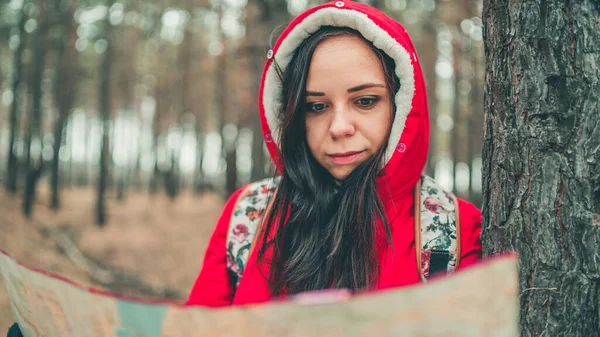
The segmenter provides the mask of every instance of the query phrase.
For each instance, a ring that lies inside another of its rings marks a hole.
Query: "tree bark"
[[[67,120],[74,103],[76,88],[76,67],[78,60],[78,53],[75,47],[75,41],[77,37],[75,33],[75,23],[73,17],[76,4],[71,0],[62,15],[64,24],[64,38],[59,47],[58,53],[58,65],[55,80],[55,99],[58,112],[58,117],[54,125],[54,144],[51,168],[51,208],[55,210],[60,209],[60,161],[59,154],[63,139],[63,135]]]
[[[258,181],[265,178],[265,161],[268,160],[265,155],[264,146],[264,139],[260,117],[257,112],[256,116],[252,116],[252,131],[253,135],[252,140],[252,162],[251,177],[251,181]]]
[[[226,153],[226,161],[227,165],[226,174],[226,197],[228,197],[235,192],[238,187],[237,184],[237,147],[237,136],[236,138],[231,146],[227,148]]]
[[[233,192],[230,187],[236,185],[236,175],[231,173],[231,165],[236,164],[229,161],[232,158],[230,152],[235,150],[235,141],[229,140],[225,136],[225,127],[228,120],[228,109],[231,102],[229,102],[232,98],[227,96],[228,88],[228,76],[230,72],[228,67],[233,65],[228,61],[229,55],[232,51],[231,44],[223,32],[219,30],[219,40],[223,45],[223,49],[220,55],[217,56],[216,71],[214,72],[215,80],[215,110],[216,114],[217,128],[222,140],[221,147],[221,155],[225,160],[226,164],[225,183],[225,187],[221,190],[224,198],[227,199]],[[219,20],[222,20],[225,4],[223,1],[218,7]]]
[[[452,112],[452,116],[453,126],[451,132],[451,144],[452,166],[452,184],[454,193],[459,197],[465,198],[463,194],[457,190],[457,164],[461,162],[462,152],[462,136],[461,132],[462,115],[464,113],[461,108],[461,94],[459,88],[460,81],[463,79],[462,68],[463,51],[461,47],[462,39],[460,32],[458,34],[454,33],[452,37],[453,66],[454,72],[453,84],[454,86],[454,98]],[[449,23],[454,26],[459,26],[454,22]]]
[[[482,203],[482,196],[480,183],[476,186],[473,181],[472,177],[477,173],[481,178],[481,168],[475,173],[474,160],[481,156],[481,150],[484,137],[483,135],[484,131],[484,89],[481,84],[483,82],[485,74],[484,55],[478,52],[476,47],[471,52],[473,67],[474,71],[471,83],[471,114],[468,125],[470,136],[468,143],[468,151],[469,155],[468,163],[470,168],[469,187],[469,200],[476,205],[480,206]]]
[[[111,34],[112,28],[107,15],[104,23],[105,37],[107,43],[107,47],[103,54],[100,69],[99,98],[99,111],[101,115],[102,124],[98,182],[97,189],[97,195],[96,222],[99,227],[103,227],[106,223],[106,188],[108,177],[109,137],[109,126],[111,102],[110,87],[112,52],[112,38]],[[107,5],[110,7],[114,0],[110,0]]]
[[[179,47],[177,55],[178,85],[178,99],[174,104],[177,110],[177,118],[176,123],[180,125],[181,135],[183,137],[188,126],[185,118],[194,108],[192,104],[192,90],[193,86],[191,73],[192,53],[195,37],[190,27],[185,27],[182,42]],[[171,199],[175,198],[180,194],[181,189],[185,187],[179,167],[179,161],[181,157],[181,145],[178,149],[174,149],[171,155],[171,160],[172,164],[168,173],[166,176],[167,182],[166,188]],[[191,10],[191,4],[187,1],[183,4],[186,10]]]
[[[31,79],[30,86],[32,102],[29,114],[25,142],[26,151],[25,164],[26,181],[22,208],[24,214],[28,219],[31,215],[33,203],[35,202],[37,183],[41,175],[44,163],[41,154],[43,146],[42,137],[42,82],[47,50],[48,11],[45,0],[40,0],[37,5],[38,13],[38,27],[36,31],[33,45],[34,51],[34,56],[31,74]],[[34,142],[38,143],[39,151],[35,158],[32,158],[31,147]]]
[[[371,0],[371,6],[372,6],[379,9],[383,10],[385,0]]]
[[[150,194],[154,195],[158,192],[161,176],[161,172],[158,164],[159,162],[159,140],[161,129],[161,124],[166,104],[165,103],[165,89],[164,78],[159,77],[156,85],[154,89],[154,96],[156,104],[152,124],[152,140],[153,144],[152,148],[154,161],[154,166],[150,181],[149,188]]]
[[[122,27],[124,28],[119,29],[118,38],[113,41],[113,55],[111,55],[113,72],[115,78],[112,84],[119,90],[113,91],[112,98],[116,105],[118,103],[120,108],[118,113],[119,117],[114,117],[115,121],[119,119],[124,120],[129,120],[136,112],[135,103],[136,99],[135,94],[136,80],[138,76],[135,64],[140,35],[135,29]],[[111,176],[115,182],[116,194],[117,200],[121,201],[125,199],[130,186],[135,183],[136,177],[134,173],[135,169],[135,165],[130,155],[130,145],[120,144],[126,148],[124,162],[120,165],[115,165]],[[131,3],[124,6],[125,12],[141,10]],[[125,136],[128,131],[120,128],[121,136]]]
[[[19,108],[21,97],[21,86],[23,66],[22,65],[22,58],[26,43],[25,23],[28,19],[23,9],[21,9],[20,18],[18,26],[19,36],[19,44],[14,52],[13,64],[12,85],[13,99],[11,105],[9,121],[9,139],[7,153],[8,154],[7,163],[6,179],[5,186],[7,191],[13,194],[17,192],[18,166],[18,160],[14,148],[17,135],[19,115]],[[27,1],[23,1],[23,8],[25,7]]]
[[[516,250],[520,256],[520,324],[522,336],[598,336],[600,329],[600,199],[600,86],[600,24],[598,3],[589,0],[575,1],[540,0],[521,2],[485,0],[483,10],[485,50],[486,55],[485,104],[486,109],[483,180],[483,237],[484,255],[488,256],[507,250]]]
[[[264,141],[260,117],[258,110],[258,99],[260,82],[264,65],[264,59],[267,52],[267,39],[261,40],[257,38],[253,28],[258,23],[252,10],[253,6],[249,4],[245,7],[246,15],[246,36],[248,47],[249,58],[251,66],[250,74],[251,88],[252,91],[251,96],[253,99],[253,112],[250,116],[252,127],[252,165],[250,181],[259,181],[265,177],[265,154],[263,148]]]
[[[197,119],[195,123],[196,137],[196,167],[196,171],[194,175],[194,189],[195,193],[202,194],[205,190],[205,183],[203,167],[204,161],[204,138],[205,136],[201,129],[200,123]]]
[[[255,113],[252,117],[252,128],[253,132],[252,149],[252,162],[251,181],[255,181],[263,179],[267,174],[265,171],[266,162],[271,160],[265,156],[264,145],[264,140],[258,107],[259,86],[265,62],[269,44],[274,44],[277,37],[277,33],[281,33],[281,26],[290,20],[290,16],[288,10],[286,1],[268,0],[260,0],[251,5],[256,6],[257,14],[247,13],[247,32],[252,40],[252,44],[250,50],[253,67],[252,92],[252,97],[256,98],[254,105],[257,109]],[[250,11],[250,4],[247,4],[247,10]]]
[[[440,151],[437,146],[437,104],[438,100],[436,92],[437,76],[435,72],[435,68],[438,56],[437,47],[437,26],[439,19],[437,13],[437,6],[435,11],[429,14],[425,20],[422,20],[422,30],[421,39],[416,44],[422,52],[418,54],[424,67],[422,67],[426,82],[426,86],[428,101],[428,107],[431,133],[430,134],[430,140],[431,148],[428,154],[425,170],[426,174],[433,176],[435,172],[435,166],[439,156],[435,153]]]

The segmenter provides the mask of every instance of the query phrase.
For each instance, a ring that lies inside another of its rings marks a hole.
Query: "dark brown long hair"
[[[390,228],[377,193],[375,179],[382,166],[387,143],[373,156],[359,166],[343,181],[338,181],[316,161],[309,149],[306,137],[305,117],[306,82],[313,53],[320,42],[335,36],[348,35],[358,36],[368,44],[378,56],[385,73],[387,85],[392,103],[400,84],[394,73],[395,63],[388,55],[376,48],[357,31],[349,28],[324,26],[301,43],[296,49],[290,63],[283,72],[278,66],[280,79],[283,84],[282,98],[283,106],[279,116],[282,127],[279,142],[283,167],[281,180],[270,210],[263,222],[259,258],[269,264],[268,284],[272,295],[291,294],[307,291],[325,289],[330,287],[357,290],[368,288],[377,283],[379,271],[378,256],[378,237],[377,218],[382,221],[389,245],[391,241]],[[272,246],[272,259],[266,260],[266,252]]]

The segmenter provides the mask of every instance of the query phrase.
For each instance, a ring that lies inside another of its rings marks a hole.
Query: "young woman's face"
[[[343,180],[357,167],[376,153],[387,141],[392,119],[392,105],[383,68],[379,59],[373,50],[359,37],[347,35],[330,38],[320,43],[314,52],[309,70],[306,87],[306,133],[309,148],[317,161],[336,179]]]

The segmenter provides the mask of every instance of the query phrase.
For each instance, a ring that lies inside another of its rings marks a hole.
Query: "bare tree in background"
[[[240,115],[238,112],[240,107],[238,99],[240,95],[235,95],[235,97],[231,97],[223,101],[224,111],[229,115],[227,119],[230,124],[235,129],[235,133],[231,135],[230,139],[224,138],[225,145],[226,175],[226,182],[225,191],[227,197],[233,193],[238,187],[237,164],[237,149],[239,141],[239,134],[240,126],[239,119]],[[232,77],[239,73],[236,68],[239,64],[238,62],[234,62],[236,59],[236,49],[232,47],[227,55],[227,62],[232,69],[228,74],[230,83],[236,86],[240,86],[240,83],[236,83]],[[222,91],[222,98],[226,98],[225,91]]]
[[[383,8],[385,1],[383,0],[371,0],[370,3],[373,7],[380,9],[384,9]]]
[[[187,24],[183,29],[183,39],[177,50],[177,58],[176,62],[178,71],[177,75],[176,92],[178,97],[174,100],[173,104],[175,108],[175,124],[179,125],[182,137],[188,124],[186,118],[193,108],[191,102],[192,97],[191,95],[193,86],[192,79],[192,51],[195,44],[195,38],[193,32]],[[181,175],[179,171],[179,164],[182,154],[181,145],[178,149],[174,150],[171,156],[171,165],[169,170],[165,176],[165,185],[167,193],[171,198],[175,198],[179,193],[182,187]],[[189,0],[183,3],[187,12],[191,12],[192,6]]]
[[[228,143],[236,141],[227,139],[226,135],[227,111],[227,100],[230,99],[227,95],[228,77],[229,72],[228,55],[231,51],[230,43],[222,30],[218,30],[218,39],[222,44],[223,47],[221,52],[217,57],[216,68],[214,74],[214,89],[215,95],[213,99],[215,104],[214,113],[216,114],[215,118],[217,122],[217,129],[221,136],[222,141],[221,152],[227,158],[229,153],[235,146]],[[226,173],[226,187],[223,192],[225,199],[233,192],[228,189],[236,183],[229,180],[237,178]],[[221,1],[218,6],[217,11],[220,24],[223,17],[226,3]],[[228,166],[232,164],[226,161]]]
[[[60,206],[60,159],[59,155],[63,140],[63,136],[67,120],[75,101],[76,94],[77,74],[78,53],[75,48],[76,32],[75,30],[76,26],[73,16],[76,6],[75,0],[68,0],[67,4],[64,8],[59,22],[63,23],[61,40],[58,46],[57,56],[58,66],[55,74],[54,89],[55,102],[58,112],[58,116],[54,126],[54,141],[53,154],[51,166],[51,208],[57,210]],[[60,9],[60,4],[61,0],[56,0],[56,7]]]
[[[420,38],[414,42],[418,51],[422,50],[418,56],[422,59],[423,71],[426,81],[426,86],[428,101],[428,108],[431,124],[435,125],[437,118],[437,96],[436,91],[437,77],[435,71],[435,66],[438,58],[437,45],[437,27],[439,24],[438,12],[440,6],[436,6],[436,10],[429,13],[420,22],[422,33]],[[429,175],[433,176],[435,167],[435,151],[429,151],[425,170]],[[434,144],[436,133],[430,133],[431,143]],[[426,48],[430,52],[425,52]]]
[[[109,19],[110,15],[107,15],[103,26],[107,47],[102,55],[102,59],[99,70],[100,77],[99,86],[99,112],[101,116],[101,143],[99,167],[99,172],[97,190],[97,206],[96,210],[97,214],[96,219],[98,226],[103,227],[106,223],[106,192],[108,176],[109,146],[109,121],[111,114],[111,102],[110,87],[112,56],[112,28]],[[110,8],[115,0],[108,0],[108,7]]]
[[[12,87],[13,99],[11,104],[9,122],[9,139],[7,153],[7,165],[6,178],[5,185],[8,192],[15,194],[17,190],[18,170],[18,160],[15,151],[14,151],[18,128],[18,121],[20,116],[21,92],[21,85],[23,69],[22,60],[26,42],[25,22],[27,21],[27,16],[24,9],[28,2],[24,0],[20,12],[20,18],[18,24],[19,43],[14,52],[13,61]]]
[[[159,77],[156,84],[154,88],[154,96],[156,104],[155,111],[153,116],[152,131],[152,145],[154,156],[153,174],[151,176],[149,189],[151,194],[157,193],[159,184],[160,176],[158,157],[159,138],[161,117],[163,109],[164,85],[165,78]]]
[[[474,189],[476,185],[472,178],[476,175],[481,178],[481,168],[475,165],[475,158],[481,159],[481,145],[483,141],[485,111],[484,106],[483,82],[485,70],[485,54],[471,44],[471,49],[469,55],[471,64],[473,71],[471,80],[469,105],[470,111],[470,116],[466,125],[470,138],[466,140],[467,150],[467,162],[470,167],[469,186],[469,191],[468,200],[472,202],[476,205],[482,205],[481,197],[480,180],[477,181],[478,190]],[[470,6],[471,10],[468,15],[471,17],[480,17],[480,6],[481,2],[477,1],[463,6]]]
[[[27,124],[25,139],[25,167],[26,181],[23,202],[23,212],[26,217],[30,217],[33,205],[36,195],[36,187],[39,179],[42,173],[44,163],[42,157],[42,150],[43,146],[42,137],[42,82],[45,65],[47,50],[47,33],[49,26],[48,14],[49,12],[49,7],[45,0],[39,0],[36,7],[38,19],[38,26],[35,33],[32,45],[33,51],[33,60],[31,71],[30,89],[32,102],[30,108]],[[37,153],[32,153],[31,150],[35,143],[38,149]]]
[[[520,2],[485,0],[483,10],[486,61],[485,94],[486,120],[483,179],[483,246],[486,257],[510,249],[520,254],[520,324],[522,336],[598,336],[600,329],[600,97],[600,35],[598,2],[589,0],[575,1],[539,0]]]
[[[259,86],[266,57],[270,45],[273,44],[278,36],[282,31],[282,26],[290,21],[290,14],[289,14],[286,1],[270,0],[259,0],[253,13],[248,13],[248,26],[252,31],[253,46],[250,50],[253,67],[253,77],[252,81],[254,84],[252,97],[258,98],[259,90]],[[264,152],[264,141],[259,114],[257,109],[252,118],[253,139],[252,144],[252,163],[251,180],[256,181],[265,178],[265,162],[269,161]],[[254,105],[258,110],[258,101],[255,101]]]
[[[114,79],[114,86],[119,89],[111,92],[111,99],[115,107],[119,106],[118,117],[116,112],[113,120],[121,120],[130,121],[136,116],[135,91],[135,87],[138,80],[138,74],[135,65],[136,58],[141,35],[139,30],[127,25],[119,25],[113,29],[112,35],[120,38],[113,38],[113,45],[111,58],[112,62],[112,71]],[[111,148],[111,152],[118,147],[126,147],[121,160],[124,160],[117,166],[113,166],[112,178],[115,183],[117,200],[123,200],[125,197],[130,185],[134,185],[139,175],[135,172],[139,166],[133,163],[130,151],[130,144],[120,144],[113,140]],[[127,3],[123,6],[125,12],[129,11],[138,12],[141,6],[139,2],[134,3]],[[122,139],[126,137],[126,131],[119,127],[118,132],[121,132]]]

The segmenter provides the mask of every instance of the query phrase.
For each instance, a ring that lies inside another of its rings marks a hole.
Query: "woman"
[[[474,205],[462,200],[455,200],[456,209],[451,212],[439,199],[424,193],[422,174],[428,152],[429,126],[425,84],[415,49],[405,29],[398,23],[372,7],[348,1],[335,1],[308,10],[292,21],[269,53],[263,76],[259,100],[266,145],[282,177],[242,188],[233,194],[226,204],[208,246],[202,269],[187,301],[188,305],[221,306],[264,302],[273,298],[320,289],[343,288],[355,291],[390,288],[418,283],[433,267],[433,257],[421,257],[430,233],[419,233],[418,224],[423,221],[418,203],[437,217],[456,213],[456,233],[442,234],[442,239],[460,236],[451,250],[457,256],[445,259],[449,269],[463,268],[475,262],[481,255],[480,233],[481,213]],[[19,337],[21,333],[15,323],[10,329],[8,337]],[[248,224],[255,225],[257,234],[248,229]],[[269,205],[256,205],[265,198]],[[429,182],[429,192],[438,188]]]
[[[406,31],[400,24],[368,5],[346,1],[335,1],[308,10],[292,21],[269,53],[261,85],[259,104],[266,144],[280,174],[280,178],[241,189],[232,195],[226,204],[207,248],[203,267],[187,301],[189,305],[222,306],[264,302],[274,298],[320,289],[341,288],[357,291],[404,286],[419,282],[429,266],[419,251],[421,236],[414,224],[420,221],[417,205],[428,150],[429,126],[425,84],[414,47]],[[460,237],[449,259],[451,267],[462,268],[475,262],[481,255],[480,233],[481,213],[474,205],[462,200],[456,200],[456,223],[461,223],[455,235]],[[268,194],[266,211],[246,202],[260,197],[261,191]],[[427,196],[424,206],[437,214],[445,207]],[[249,230],[244,221],[257,223],[256,230]]]
[[[381,12],[364,4],[347,1],[335,1],[308,10],[292,21],[269,53],[262,81],[259,102],[266,145],[282,177],[250,185],[235,192],[226,203],[208,246],[202,269],[187,301],[188,305],[221,306],[264,302],[274,298],[319,289],[342,288],[356,291],[391,288],[418,283],[433,269],[433,256],[422,256],[424,247],[434,241],[426,230],[419,234],[419,225],[427,213],[450,220],[455,214],[456,229],[440,236],[453,242],[447,245],[455,256],[446,258],[442,269],[460,269],[474,263],[481,255],[480,233],[481,213],[474,205],[462,200],[455,200],[453,211],[433,194],[444,194],[448,200],[453,199],[430,182],[425,190],[422,175],[428,152],[429,126],[425,83],[414,47],[405,29]],[[20,337],[21,333],[16,323],[10,329],[8,337]],[[425,212],[419,212],[418,204],[422,204]],[[269,205],[258,205],[264,199]]]

